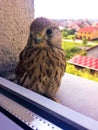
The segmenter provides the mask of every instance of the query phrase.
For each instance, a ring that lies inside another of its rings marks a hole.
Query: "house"
[[[90,57],[94,58],[98,58],[98,45],[95,46],[90,48],[86,50],[87,52],[87,56]]]
[[[84,27],[79,29],[77,34],[77,38],[81,39],[85,37],[86,39],[90,40],[97,39],[98,37],[98,27],[88,26],[86,27]]]
[[[74,23],[69,26],[71,27],[69,28],[74,29],[78,31],[80,28],[76,23]]]

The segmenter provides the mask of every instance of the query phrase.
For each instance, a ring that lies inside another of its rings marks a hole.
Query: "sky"
[[[53,19],[98,19],[98,4],[97,0],[35,0],[35,18],[38,17],[42,16]]]

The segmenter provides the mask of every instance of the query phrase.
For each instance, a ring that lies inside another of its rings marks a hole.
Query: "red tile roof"
[[[69,63],[83,67],[84,67],[94,70],[98,71],[98,58],[92,58],[90,57],[77,55],[77,56],[74,57],[67,62]]]
[[[89,32],[87,33],[91,32],[95,32],[93,31],[98,30],[98,28],[96,27],[95,27],[90,26],[86,27],[79,29],[79,32]]]

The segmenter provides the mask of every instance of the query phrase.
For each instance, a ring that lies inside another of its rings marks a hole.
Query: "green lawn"
[[[75,55],[81,52],[81,49],[77,47],[79,46],[77,45],[73,42],[62,42],[62,47],[64,50],[66,54],[66,60],[67,60],[71,58]],[[80,45],[80,44],[79,43],[79,45]]]
[[[65,51],[68,50],[72,49],[73,48],[83,48],[84,46],[82,45],[84,44],[73,41],[72,42],[68,41],[63,41],[62,43],[62,47]],[[96,45],[92,43],[93,44],[87,44],[85,47],[92,47]]]
[[[72,39],[75,35],[69,35],[68,34],[67,39]]]
[[[74,48],[75,46],[74,42],[62,42],[62,48],[66,51],[68,49]]]

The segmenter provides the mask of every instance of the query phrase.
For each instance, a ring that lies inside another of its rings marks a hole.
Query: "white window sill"
[[[62,79],[61,86],[57,94],[57,96],[60,100],[62,104],[72,109],[81,113],[98,121],[98,82],[97,82],[76,76],[71,74],[65,73],[64,77]]]

